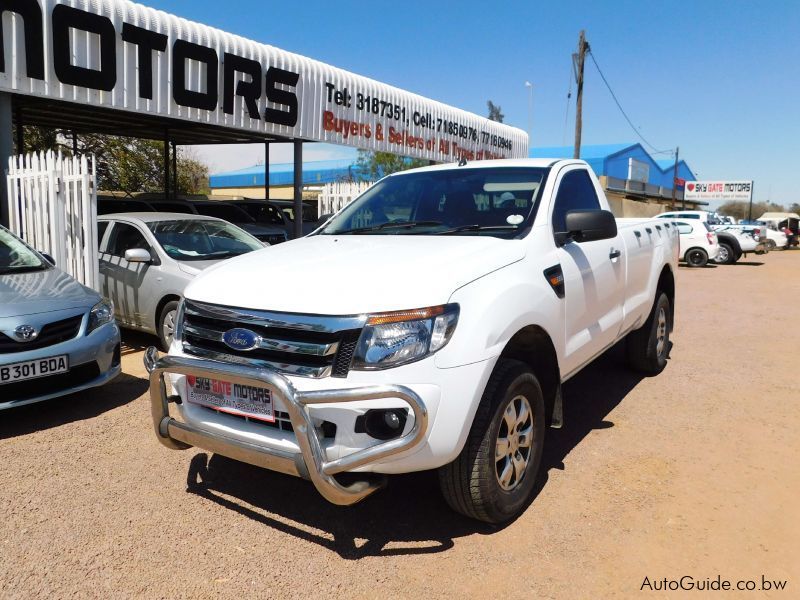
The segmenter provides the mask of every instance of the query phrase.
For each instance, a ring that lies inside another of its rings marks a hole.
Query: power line
[[[632,129],[641,140],[655,153],[673,153],[673,150],[657,150],[639,131],[634,125],[622,107],[610,85],[599,66],[591,49],[588,53],[599,73],[603,81],[620,111]]]

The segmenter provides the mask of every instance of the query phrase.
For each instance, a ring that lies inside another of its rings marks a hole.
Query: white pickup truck
[[[624,337],[631,366],[651,376],[665,368],[671,345],[678,246],[678,229],[667,220],[614,220],[600,185],[585,161],[530,159],[451,164],[413,170],[385,177],[309,236],[227,261],[202,273],[186,289],[168,356],[149,348],[144,359],[151,378],[152,413],[158,440],[171,449],[195,446],[265,468],[310,479],[325,499],[340,505],[354,504],[380,487],[386,475],[438,468],[443,495],[453,509],[473,518],[498,523],[517,517],[531,496],[542,453],[546,427],[562,425],[561,384]]]

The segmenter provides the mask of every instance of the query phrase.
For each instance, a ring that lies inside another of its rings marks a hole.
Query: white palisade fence
[[[18,156],[10,158],[7,176],[10,230],[34,248],[51,256],[58,267],[88,287],[99,290],[97,223],[97,207],[94,159],[83,156],[66,158],[51,151]]]
[[[318,214],[320,216],[337,212],[367,190],[374,183],[370,182],[335,182],[326,184],[318,198]]]

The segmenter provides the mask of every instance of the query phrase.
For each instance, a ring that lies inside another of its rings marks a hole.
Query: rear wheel
[[[691,267],[704,267],[708,262],[708,255],[703,249],[697,248],[693,248],[688,250],[685,256],[685,260],[687,264]]]
[[[715,261],[720,264],[731,264],[735,262],[735,255],[733,249],[729,244],[720,242],[718,247],[720,247],[718,256]]]
[[[769,251],[772,251],[776,249],[777,245],[775,241],[771,239],[766,240],[766,245]]]
[[[178,305],[178,301],[170,301],[165,304],[160,313],[158,323],[158,334],[161,344],[162,350],[168,353],[174,334]]]
[[[525,508],[533,492],[535,481],[542,455],[545,429],[545,409],[543,396],[537,378],[526,364],[515,360],[501,359],[487,385],[462,452],[455,461],[439,470],[440,486],[446,501],[454,510],[469,517],[491,523],[503,523],[517,517]]]
[[[672,312],[669,299],[665,293],[660,291],[649,317],[642,327],[630,333],[626,339],[626,352],[629,364],[634,369],[649,375],[657,375],[665,368],[671,347],[670,334],[672,327]]]

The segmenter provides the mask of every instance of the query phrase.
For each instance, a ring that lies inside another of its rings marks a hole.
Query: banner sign
[[[123,0],[5,0],[0,3],[0,91],[214,125],[268,135],[339,144],[445,162],[466,158],[470,160],[527,157],[529,136],[523,131],[328,65]]]
[[[685,200],[700,200],[704,201],[717,200],[751,201],[753,189],[753,181],[688,181],[685,186],[684,193]]]

